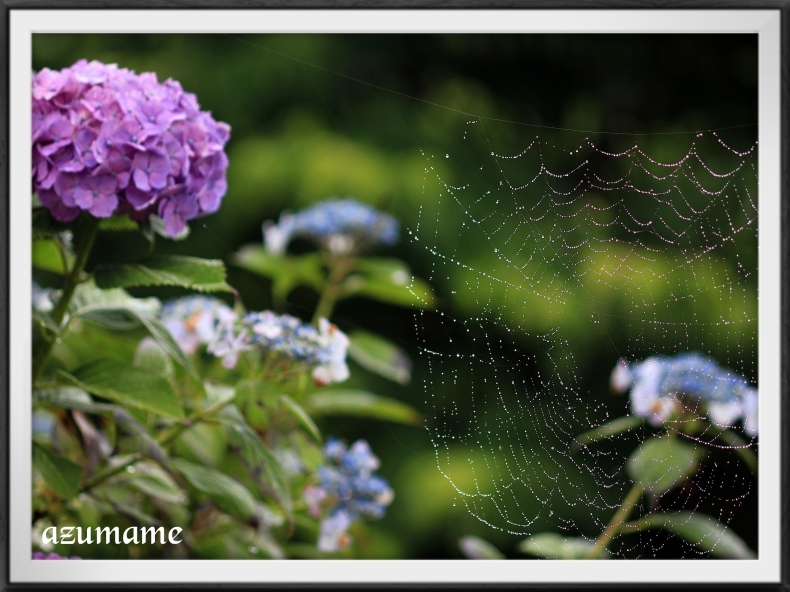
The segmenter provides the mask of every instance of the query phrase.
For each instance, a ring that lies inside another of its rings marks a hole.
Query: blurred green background
[[[636,144],[654,159],[671,162],[689,153],[696,134],[677,132],[717,129],[719,137],[737,150],[747,150],[757,138],[757,38],[749,35],[34,35],[32,69],[67,67],[82,57],[179,80],[217,120],[230,123],[228,191],[218,214],[191,223],[192,233],[185,242],[158,241],[156,251],[226,259],[243,244],[261,241],[261,222],[329,197],[353,196],[394,214],[404,225],[400,245],[376,252],[408,261],[416,275],[430,281],[438,296],[437,309],[457,319],[486,315],[486,294],[462,292],[467,278],[447,275],[447,265],[408,237],[408,229],[425,237],[436,251],[497,275],[507,273],[488,241],[496,227],[461,230],[474,190],[497,187],[498,178],[521,184],[533,164],[529,157],[500,161],[502,169],[489,171],[488,150],[503,155],[519,154],[535,138],[566,153],[582,146],[588,139],[601,149],[617,153]],[[382,461],[380,473],[391,481],[397,495],[385,518],[354,532],[360,556],[407,558],[461,558],[457,540],[473,533],[494,543],[510,557],[520,557],[514,546],[524,538],[488,527],[465,510],[454,489],[437,468],[437,457],[426,429],[340,418],[322,422],[322,431],[350,440],[365,437]],[[641,358],[657,350],[700,348],[756,380],[756,232],[747,232],[717,250],[715,258],[674,271],[679,286],[710,286],[723,276],[743,290],[740,300],[714,296],[657,315],[668,322],[686,314],[699,315],[702,323],[744,315],[748,339],[736,328],[716,329],[716,335],[697,334],[687,325],[685,336],[643,335],[621,349],[582,320],[564,319],[563,330],[574,342],[571,371],[583,405],[590,404],[587,422],[603,421],[605,413],[595,404],[607,390],[608,375],[620,354]],[[332,319],[344,330],[364,327],[396,341],[410,353],[415,366],[411,384],[400,387],[352,365],[351,384],[408,402],[429,417],[435,412],[425,401],[434,381],[416,347],[415,326],[428,347],[447,352],[446,330],[411,310],[358,299],[341,303]],[[503,340],[497,354],[515,378],[529,381],[546,368],[537,334],[555,325],[558,307],[542,310],[534,299],[503,305],[496,335]],[[146,254],[149,245],[141,235],[101,235],[93,262],[135,260]],[[271,308],[269,285],[247,272],[229,265],[229,282],[239,290],[247,309]],[[733,503],[726,521],[756,550],[756,482],[745,500]],[[592,313],[606,317],[608,336],[621,334],[629,303],[619,291],[599,294]],[[712,170],[729,170],[743,160],[717,148],[710,133],[697,142]],[[750,209],[736,202],[707,217],[716,231],[746,223]],[[308,320],[317,301],[314,292],[297,289],[290,297],[287,311]],[[628,285],[628,295],[642,287],[649,298],[664,300],[668,288],[644,272]],[[587,537],[598,534],[589,506],[562,510]],[[579,287],[580,262],[566,259],[552,263],[571,291]],[[709,497],[684,493],[666,502],[670,508],[695,507],[712,513]],[[612,179],[627,172],[628,159],[602,159],[597,170]],[[547,163],[558,171],[580,161],[546,153]],[[456,202],[443,192],[442,183],[471,186]],[[466,433],[463,419],[451,424],[437,416],[445,433]],[[625,414],[628,400],[608,398],[612,416]],[[679,179],[691,206],[706,198]],[[673,556],[684,551],[654,542],[656,556]],[[639,438],[627,440],[614,456],[622,459]],[[633,212],[651,218],[656,215],[647,201]],[[504,225],[508,210],[502,207],[490,223]],[[672,266],[677,255],[668,250],[658,265]],[[164,297],[180,295],[178,291],[142,291]],[[704,248],[698,237],[684,242],[685,247]],[[722,498],[734,499],[745,487],[741,484]],[[590,475],[582,486],[594,494],[595,482]],[[298,241],[291,248],[298,252],[311,247]],[[519,371],[519,359],[537,359]],[[756,201],[756,179],[747,187]],[[596,196],[604,206],[616,197]],[[586,425],[578,420],[572,430],[582,431]],[[491,299],[502,298],[490,284]]]

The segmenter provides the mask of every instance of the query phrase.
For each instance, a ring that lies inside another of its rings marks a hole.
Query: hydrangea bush
[[[329,200],[266,225],[265,243],[244,246],[231,261],[265,277],[273,287],[273,301],[284,307],[288,292],[300,284],[317,290],[318,304],[311,319],[297,317],[285,310],[246,310],[244,296],[227,283],[224,261],[141,253],[136,261],[87,267],[95,238],[103,229],[148,230],[157,226],[166,237],[182,237],[190,220],[218,211],[226,189],[228,125],[216,122],[178,82],[84,59],[61,71],[45,69],[33,75],[33,266],[60,280],[32,284],[33,359],[33,558],[261,558],[354,556],[357,552],[348,532],[384,515],[394,495],[385,478],[374,474],[381,464],[364,440],[347,447],[338,438],[324,438],[325,416],[343,414],[418,424],[421,416],[402,403],[361,390],[335,389],[353,378],[352,358],[369,371],[404,384],[409,378],[408,356],[397,346],[370,332],[346,331],[331,320],[336,302],[352,296],[372,298],[397,306],[432,306],[432,291],[400,260],[366,256],[367,250],[396,243],[399,223],[391,216],[353,199]],[[134,540],[115,546],[67,543],[51,535],[62,527],[126,529],[141,526],[183,529],[181,544],[139,544]],[[164,303],[152,296],[133,297],[127,290],[171,285],[185,291],[184,296]],[[291,237],[311,238],[319,249],[296,257],[286,252]],[[304,272],[294,279],[294,264]]]

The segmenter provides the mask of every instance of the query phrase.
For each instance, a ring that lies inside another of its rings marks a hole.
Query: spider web
[[[645,424],[583,446],[577,436],[630,413],[628,397],[609,394],[608,375],[620,357],[631,361],[697,350],[757,384],[757,144],[753,137],[721,131],[645,136],[601,135],[595,140],[578,132],[542,130],[536,134],[514,125],[471,118],[441,152],[425,152],[425,184],[418,224],[410,230],[410,242],[430,260],[430,280],[443,298],[439,310],[416,312],[415,327],[425,373],[425,405],[433,419],[428,428],[439,470],[457,491],[456,502],[489,527],[522,536],[550,531],[594,541],[634,485],[626,470],[627,457],[650,436],[683,427],[670,420],[661,430]],[[662,495],[642,497],[630,518],[660,513],[701,512],[737,530],[756,522],[755,479],[737,457],[737,445],[722,444],[704,427],[698,434],[680,436],[705,454],[696,472]],[[608,547],[613,554],[627,557],[706,556],[706,552],[659,528],[617,538]],[[444,163],[460,159],[464,166],[449,168]],[[705,409],[691,409],[703,420]],[[757,447],[736,428],[750,448]]]

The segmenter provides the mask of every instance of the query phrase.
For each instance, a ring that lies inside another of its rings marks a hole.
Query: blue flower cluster
[[[380,461],[372,452],[367,442],[360,439],[349,448],[341,441],[334,439],[328,439],[323,452],[329,464],[318,468],[318,483],[307,487],[304,493],[304,497],[311,515],[317,518],[323,515],[317,548],[328,553],[340,550],[350,545],[351,538],[346,531],[353,522],[365,518],[381,518],[394,497],[394,493],[385,479],[372,473],[380,467]]]
[[[333,199],[318,203],[295,214],[285,213],[281,214],[278,225],[268,220],[263,226],[265,245],[270,252],[280,254],[286,250],[288,244],[293,237],[302,236],[312,239],[328,251],[338,254],[345,254],[353,252],[368,244],[380,244],[391,245],[397,243],[399,231],[399,223],[395,218],[353,199]]]
[[[206,350],[218,357],[223,357],[226,367],[233,367],[241,351],[259,348],[268,352],[274,352],[313,367],[312,376],[316,384],[323,385],[346,380],[349,376],[349,370],[346,364],[347,349],[349,345],[348,337],[334,325],[321,318],[317,329],[290,315],[279,315],[271,311],[251,312],[239,319],[228,309],[232,317],[225,311],[206,306],[205,318],[197,318],[188,325],[181,321],[182,313],[172,325],[177,340],[186,338],[209,344]],[[201,322],[205,322],[205,335],[189,333],[188,329],[197,330]]]
[[[706,406],[708,416],[713,423],[727,428],[743,417],[743,429],[750,437],[758,434],[758,390],[750,385],[747,379],[717,365],[713,360],[695,352],[688,352],[671,357],[661,356],[651,356],[642,361],[629,364],[621,359],[611,374],[610,386],[614,392],[623,392],[630,388],[630,401],[633,412],[648,419],[653,425],[659,425],[682,413],[684,400],[700,402]]]
[[[165,304],[160,312],[161,321],[184,352],[188,354],[194,353],[200,345],[208,345],[209,352],[221,357],[225,357],[227,353],[218,353],[214,350],[224,334],[231,328],[237,316],[233,310],[222,302],[214,298],[198,295],[190,295]],[[235,366],[235,357],[231,355],[224,359],[225,366]]]

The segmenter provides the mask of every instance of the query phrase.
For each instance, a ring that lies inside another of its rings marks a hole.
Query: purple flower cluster
[[[679,415],[689,403],[701,403],[705,408],[709,419],[717,425],[728,427],[742,418],[744,430],[750,437],[758,434],[758,390],[750,385],[747,379],[727,369],[719,367],[713,360],[694,351],[670,357],[662,356],[651,356],[642,361],[629,364],[624,360],[620,360],[612,372],[610,382],[611,389],[617,393],[630,389],[631,408],[637,415],[647,418],[650,423],[657,426]]]
[[[345,532],[353,522],[363,518],[379,518],[383,516],[387,507],[393,500],[394,494],[387,481],[372,473],[380,467],[380,460],[373,454],[366,440],[358,440],[349,448],[341,441],[334,439],[328,439],[324,448],[324,454],[329,464],[318,468],[318,484],[306,487],[304,497],[311,515],[316,518],[327,512],[321,523],[321,529],[317,547],[324,552],[333,552],[344,548],[350,544],[352,538]]]
[[[31,559],[34,560],[81,560],[81,558],[76,556],[72,557],[64,557],[54,553],[33,552]]]
[[[137,74],[132,71],[94,61],[81,60],[69,68],[55,71],[45,68],[32,77],[32,170],[33,188],[42,204],[61,222],[73,221],[83,210],[98,218],[127,213],[132,220],[143,221],[154,213],[163,219],[167,234],[174,237],[184,230],[187,221],[217,211],[227,187],[226,176],[228,160],[224,150],[230,131],[228,124],[215,121],[209,112],[201,111],[195,95],[184,91],[179,83],[171,79],[159,84],[154,73]]]

